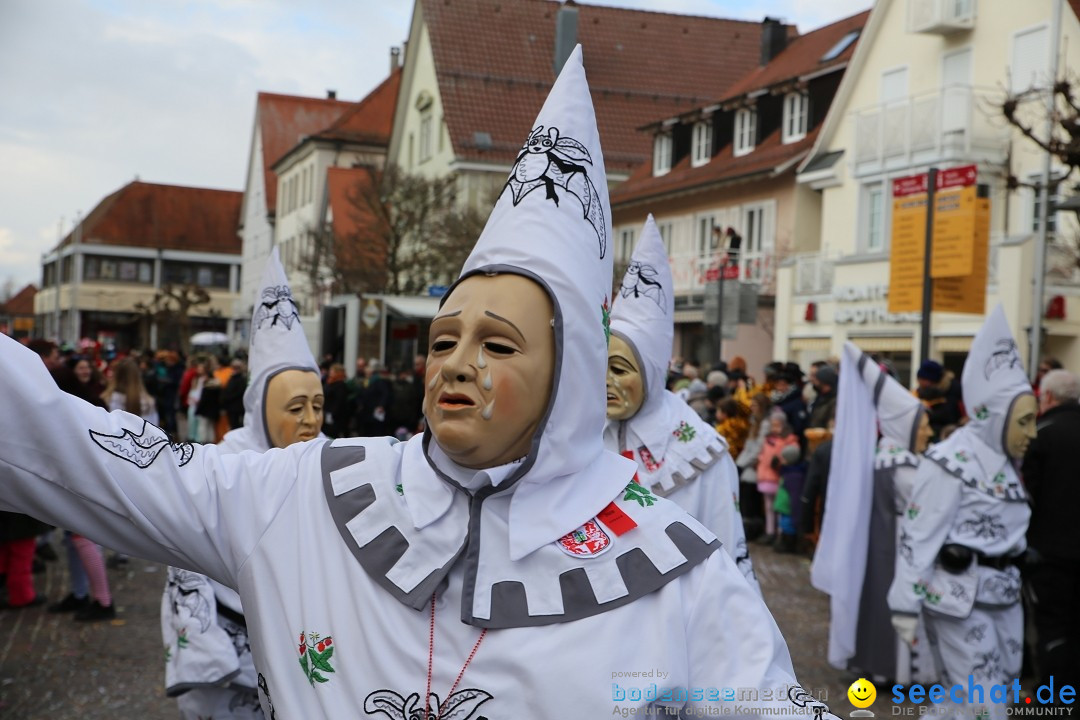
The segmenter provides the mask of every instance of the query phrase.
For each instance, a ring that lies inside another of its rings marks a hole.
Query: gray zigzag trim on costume
[[[491,586],[491,619],[471,617],[466,622],[477,627],[497,629],[514,627],[537,626],[569,622],[597,615],[630,603],[652,593],[700,564],[721,547],[719,539],[707,542],[683,523],[677,521],[670,524],[665,531],[670,540],[685,557],[686,561],[665,573],[661,573],[640,547],[633,548],[614,559],[627,590],[627,594],[612,601],[598,603],[585,569],[580,567],[566,571],[559,576],[564,610],[563,614],[529,616],[524,585],[519,581],[500,581]]]
[[[964,472],[964,469],[958,461],[951,457],[945,457],[931,450],[926,453],[925,457],[941,467],[946,472],[959,480],[969,487],[992,498],[1008,502],[1027,502],[1027,496],[1022,486],[1017,482],[1010,483],[1009,486],[989,484],[984,479],[977,479]]]
[[[919,458],[909,451],[905,450],[896,454],[888,453],[880,453],[875,458],[875,470],[889,469],[897,467],[917,467],[919,463]]]
[[[458,554],[453,555],[443,567],[435,569],[410,592],[405,592],[387,576],[409,549],[410,544],[399,528],[391,525],[361,547],[346,524],[380,500],[372,483],[365,483],[335,496],[330,473],[364,462],[368,450],[362,446],[349,446],[333,447],[331,442],[323,446],[321,461],[325,494],[331,514],[346,545],[372,579],[401,603],[416,610],[426,607],[435,589],[447,574]]]
[[[681,465],[688,465],[694,472],[688,475],[675,471],[668,476],[674,483],[670,489],[665,489],[660,482],[655,482],[650,485],[650,491],[658,496],[667,497],[680,488],[690,484],[722,458],[725,451],[722,446],[710,443],[706,447],[707,455],[693,457],[689,459],[678,457]]]

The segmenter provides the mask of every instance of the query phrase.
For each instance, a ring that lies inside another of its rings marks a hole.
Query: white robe
[[[969,674],[989,692],[992,685],[1009,683],[1019,675],[1022,657],[1023,620],[1020,602],[1020,573],[1014,565],[1001,570],[972,563],[965,571],[956,574],[946,571],[936,559],[943,545],[951,543],[963,545],[988,557],[1017,556],[1025,550],[1029,510],[1024,489],[1011,465],[1000,466],[1000,455],[989,449],[972,433],[958,431],[946,441],[930,449],[919,466],[911,498],[900,521],[896,573],[887,599],[893,613],[921,614],[943,685],[966,684]],[[1007,706],[988,702],[986,706],[990,718],[1005,718]],[[954,717],[971,716],[967,707],[950,704],[949,710]]]
[[[639,526],[611,543],[637,547],[629,553],[572,558],[555,541],[514,562],[507,555],[507,505],[495,491],[480,505],[453,489],[443,514],[415,527],[400,520],[431,508],[431,492],[417,493],[418,507],[408,506],[414,477],[402,469],[419,445],[367,441],[367,457],[360,463],[350,441],[313,441],[266,453],[223,456],[214,446],[169,445],[163,433],[133,416],[102,411],[59,392],[37,358],[0,337],[0,392],[8,407],[0,419],[0,505],[62,525],[122,551],[200,572],[239,590],[249,628],[264,712],[271,718],[404,717],[412,695],[423,696],[427,682],[430,620],[428,603],[414,607],[394,589],[420,586],[431,557],[447,551],[451,570],[439,581],[431,691],[444,701],[485,623],[492,626],[454,693],[460,718],[491,717],[607,717],[615,710],[651,705],[650,685],[689,689],[689,699],[666,702],[688,713],[700,708],[755,708],[751,714],[808,715],[818,706],[797,685],[786,646],[769,612],[707,530],[674,505],[656,497],[649,504],[617,497],[613,503]],[[498,627],[496,610],[514,611],[513,594],[480,596],[512,573],[522,573],[528,616],[512,627]],[[483,541],[460,556],[453,538],[464,511]],[[570,601],[581,607],[609,602],[611,608],[559,623],[558,608],[571,613]],[[763,688],[760,699],[710,700],[728,689]],[[377,566],[387,558],[371,551],[396,543],[402,557],[390,567]],[[591,584],[595,596],[557,594],[560,582],[578,592]],[[634,597],[632,584],[656,586]]]
[[[738,470],[728,450],[727,443],[711,426],[700,420],[690,407],[675,395],[665,390],[664,395],[671,419],[670,428],[658,434],[663,437],[642,438],[637,434],[633,418],[627,421],[609,421],[605,429],[605,448],[624,454],[629,452],[639,467],[638,475],[640,482],[656,493],[676,503],[701,522],[720,539],[722,545],[752,587],[760,594],[760,587],[753,569],[739,505],[740,485]],[[682,437],[690,436],[686,442],[679,439],[680,424],[693,428],[693,433],[682,432]]]

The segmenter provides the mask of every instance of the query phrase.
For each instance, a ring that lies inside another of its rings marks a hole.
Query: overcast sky
[[[104,197],[134,179],[171,184],[242,190],[257,91],[319,96],[334,88],[341,99],[358,100],[384,79],[389,67],[389,48],[406,40],[413,3],[406,0],[0,0],[0,284],[13,279],[17,288],[40,279],[40,257],[70,229],[77,213],[86,214]],[[867,8],[872,0],[591,0],[587,3],[756,20],[768,14],[796,24],[802,33]]]

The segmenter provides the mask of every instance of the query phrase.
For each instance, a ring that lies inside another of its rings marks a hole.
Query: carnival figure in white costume
[[[238,592],[202,574],[171,566],[162,601],[161,618],[166,660],[166,695],[176,698],[182,720],[262,718],[257,681],[242,604]],[[309,349],[276,247],[267,261],[253,313],[249,354],[250,382],[245,392],[245,425],[229,432],[217,447],[224,454],[253,450],[259,453],[312,439],[320,434],[324,398],[318,367]]]
[[[829,475],[827,503],[821,537],[812,568],[812,582],[831,596],[829,660],[835,667],[852,670],[877,682],[933,681],[934,675],[925,639],[914,647],[925,651],[913,658],[909,646],[896,638],[886,597],[894,575],[898,515],[907,508],[920,458],[930,438],[929,421],[921,403],[865,353],[849,342],[844,345],[838,393],[837,436],[845,441],[834,446]]]
[[[674,334],[674,286],[665,247],[653,218],[649,214],[612,307],[607,380],[607,423],[604,436],[606,448],[635,460],[638,466],[638,482],[656,495],[673,500],[713,532],[751,585],[759,590],[748,551],[739,505],[739,476],[725,440],[684,401],[666,389],[665,384]]]
[[[944,685],[969,684],[969,676],[983,688],[983,697],[975,696],[973,705],[955,705],[951,711],[958,716],[982,715],[997,718],[1006,717],[1006,704],[991,702],[991,686],[1008,684],[1020,675],[1023,634],[1019,571],[1015,564],[1027,548],[1025,538],[1030,512],[1025,491],[1014,465],[1035,435],[1037,406],[1001,306],[996,306],[974,339],[962,372],[962,388],[970,421],[927,452],[918,469],[911,499],[901,519],[896,574],[887,598],[897,632],[907,643],[913,640],[918,616],[921,611]]]
[[[7,409],[0,421],[0,507],[35,514],[127,552],[195,570],[240,590],[264,709],[268,718],[599,718],[666,705],[676,718],[709,714],[823,717],[826,709],[797,685],[783,638],[767,610],[710,531],[677,506],[633,482],[636,464],[603,448],[607,318],[612,273],[607,182],[580,47],[571,54],[539,116],[483,233],[432,324],[424,403],[429,431],[403,444],[384,439],[320,439],[266,452],[223,455],[215,446],[170,445],[163,432],[124,412],[106,413],[58,391],[36,355],[0,336],[0,391]],[[575,160],[555,162],[542,146],[553,139],[562,154]],[[746,700],[746,688],[761,688],[757,700]]]

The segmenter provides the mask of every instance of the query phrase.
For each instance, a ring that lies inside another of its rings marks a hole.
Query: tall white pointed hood
[[[275,247],[268,258],[259,288],[259,295],[255,298],[250,334],[249,359],[249,383],[244,395],[245,414],[243,427],[229,432],[221,442],[225,450],[235,452],[248,449],[264,451],[273,447],[268,431],[264,414],[267,385],[272,378],[284,370],[297,369],[318,373],[319,369],[309,347],[285,273],[280,261],[279,250]]]
[[[974,338],[962,372],[961,381],[964,401],[969,419],[965,429],[978,437],[985,446],[1005,456],[1004,444],[1007,416],[1014,402],[1020,395],[1033,393],[1022,364],[1016,343],[1006,320],[1003,308],[999,303],[992,311]]]
[[[642,230],[628,269],[616,294],[611,315],[611,332],[626,341],[635,352],[644,380],[644,400],[642,406],[633,419],[634,428],[646,439],[653,434],[648,430],[651,425],[658,425],[657,432],[670,435],[670,423],[666,417],[664,397],[666,375],[671,356],[674,331],[674,303],[673,280],[665,245],[650,213]]]
[[[610,211],[604,162],[580,46],[570,55],[532,127],[477,244],[465,263],[459,281],[477,273],[502,272],[519,274],[536,280],[551,296],[555,310],[554,325],[556,353],[553,389],[546,416],[532,442],[528,456],[500,487],[516,484],[510,512],[512,558],[520,557],[576,528],[599,512],[626,484],[633,475],[633,463],[603,450],[602,435],[606,415],[605,388],[612,269]],[[429,451],[428,456],[438,465],[442,461]]]

